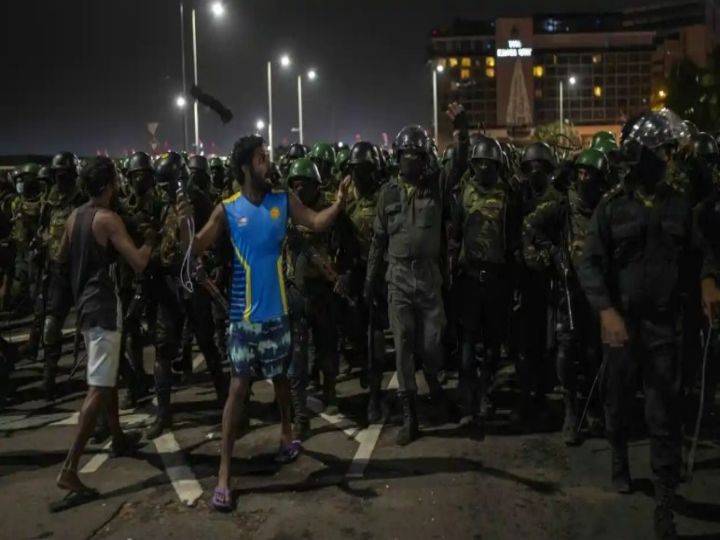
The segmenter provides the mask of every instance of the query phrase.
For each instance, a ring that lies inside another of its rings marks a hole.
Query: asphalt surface
[[[437,417],[427,401],[420,402],[422,438],[404,449],[393,444],[398,428],[390,399],[386,425],[362,426],[364,398],[356,377],[339,384],[342,414],[337,417],[316,416],[303,454],[297,461],[278,470],[272,459],[280,440],[271,386],[262,381],[253,386],[250,430],[237,441],[232,469],[238,509],[230,515],[217,514],[210,505],[219,459],[220,410],[198,354],[194,384],[179,387],[174,394],[176,430],[152,442],[145,442],[133,458],[108,459],[107,444],[90,445],[81,462],[81,480],[103,493],[102,499],[53,515],[47,507],[64,495],[53,483],[71,443],[84,390],[82,368],[69,382],[66,375],[73,361],[70,354],[62,360],[61,399],[50,405],[39,399],[40,363],[22,363],[12,377],[17,396],[0,414],[0,539],[111,539],[115,540],[236,538],[252,540],[331,540],[409,539],[528,540],[561,539],[644,540],[652,537],[651,520],[653,505],[647,444],[639,415],[637,440],[632,443],[631,460],[635,493],[624,497],[609,490],[609,449],[602,439],[588,439],[580,447],[566,448],[557,432],[562,421],[560,400],[552,395],[548,413],[536,418],[532,434],[510,434],[505,421],[512,398],[508,390],[499,394],[499,418],[482,441],[471,439],[466,428]],[[683,539],[720,539],[720,435],[709,430],[698,452],[693,483],[682,487],[678,508],[678,527]],[[133,411],[123,411],[123,424],[141,429],[154,409],[150,400]],[[146,348],[146,364],[149,374],[154,350]],[[392,374],[387,372],[385,385],[394,388]]]

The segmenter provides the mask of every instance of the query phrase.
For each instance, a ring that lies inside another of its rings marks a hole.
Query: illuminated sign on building
[[[532,56],[532,48],[523,47],[521,40],[508,40],[508,48],[498,48],[496,53],[497,57],[528,57]]]

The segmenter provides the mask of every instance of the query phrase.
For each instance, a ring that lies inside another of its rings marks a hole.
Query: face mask
[[[498,172],[496,167],[490,164],[484,166],[480,163],[473,163],[472,166],[475,176],[479,185],[485,188],[490,188],[494,186],[498,179]]]
[[[640,158],[637,177],[640,184],[646,191],[653,192],[664,177],[667,169],[667,161],[664,154],[659,154],[646,148],[642,148]]]
[[[528,178],[530,187],[535,194],[539,194],[544,193],[547,187],[548,183],[548,176],[546,172],[541,168],[534,168],[530,173]]]
[[[586,177],[582,180],[578,182],[577,188],[579,197],[589,209],[595,209],[599,203],[605,191],[603,184],[597,176],[593,174]]]
[[[303,181],[295,181],[291,188],[303,205],[308,207],[312,206],[315,202],[319,193],[317,186],[313,182]]]
[[[359,167],[353,167],[351,173],[353,182],[357,190],[362,194],[368,193],[372,188],[375,182],[372,169],[361,166]]]
[[[132,183],[133,189],[137,195],[142,196],[146,194],[149,191],[153,184],[153,178],[150,174],[143,172],[132,175]]]
[[[400,158],[400,171],[404,179],[410,182],[415,182],[419,181],[422,175],[424,166],[423,160],[418,156],[411,157],[404,154]]]
[[[207,188],[209,180],[208,175],[201,171],[193,172],[191,173],[191,177],[190,179],[193,184],[198,188],[203,191]]]
[[[217,189],[221,189],[223,187],[224,183],[224,176],[221,170],[214,170],[212,173],[212,182],[213,186]]]
[[[61,172],[56,177],[58,188],[61,192],[67,193],[71,191],[76,185],[77,175],[73,172]]]

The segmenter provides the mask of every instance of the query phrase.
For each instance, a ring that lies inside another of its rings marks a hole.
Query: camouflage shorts
[[[230,321],[228,331],[228,353],[234,376],[249,378],[253,372],[258,371],[268,380],[285,373],[291,350],[290,322],[287,316],[278,318],[262,322]]]

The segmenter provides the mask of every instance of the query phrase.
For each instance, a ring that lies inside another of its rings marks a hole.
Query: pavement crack
[[[128,505],[127,500],[117,507],[117,509],[100,525],[91,532],[84,540],[91,540],[94,538],[116,518],[118,517],[124,508]]]

